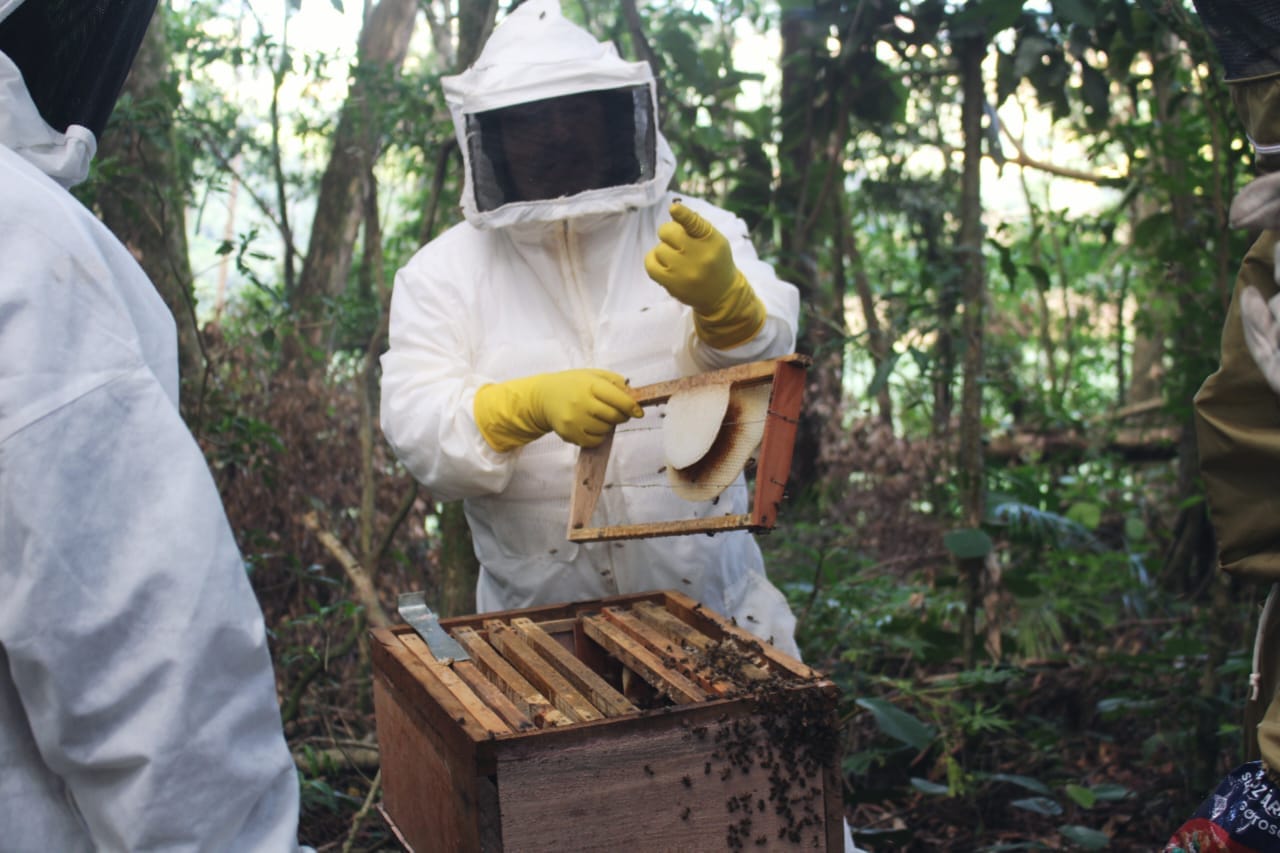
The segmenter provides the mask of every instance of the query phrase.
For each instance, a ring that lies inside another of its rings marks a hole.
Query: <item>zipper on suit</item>
[[[594,366],[595,360],[595,338],[592,320],[591,303],[584,290],[577,248],[577,240],[571,229],[569,219],[561,222],[561,252],[565,261],[563,265],[569,292],[572,312],[578,333],[579,344],[586,354],[588,362]]]

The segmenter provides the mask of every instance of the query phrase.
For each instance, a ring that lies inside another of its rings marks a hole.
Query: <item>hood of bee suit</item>
[[[0,0],[0,141],[67,188],[85,179],[89,165],[154,12],[157,0]]]
[[[461,205],[466,219],[477,228],[488,229],[614,213],[659,203],[668,189],[675,167],[675,158],[657,126],[656,85],[647,63],[623,61],[612,44],[599,41],[562,15],[558,0],[528,0],[499,24],[472,66],[460,74],[443,78],[442,84],[463,156],[465,175]]]

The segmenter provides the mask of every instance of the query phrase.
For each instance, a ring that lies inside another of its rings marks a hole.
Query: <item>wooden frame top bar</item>
[[[630,390],[632,397],[643,406],[665,403],[675,393],[708,384],[754,385],[773,381],[777,364],[796,364],[807,368],[811,361],[810,357],[800,354],[792,354],[782,357],[737,365],[719,370],[638,387]]]

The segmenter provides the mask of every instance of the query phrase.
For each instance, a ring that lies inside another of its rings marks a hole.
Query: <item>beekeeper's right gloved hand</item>
[[[766,319],[766,308],[734,263],[729,241],[705,219],[678,201],[670,206],[671,221],[660,226],[658,231],[659,243],[645,256],[646,272],[675,298],[693,309],[695,330],[700,339],[716,349],[730,349],[746,343],[758,334]]]
[[[616,373],[601,369],[574,369],[559,372],[539,374],[509,381],[482,386],[476,394],[473,408],[477,425],[488,444],[499,452],[512,451],[552,431],[567,442],[584,447],[594,447],[602,441],[612,427],[633,418],[643,417],[643,409],[630,395],[623,377]]]

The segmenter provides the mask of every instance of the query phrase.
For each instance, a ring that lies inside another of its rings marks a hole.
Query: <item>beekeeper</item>
[[[578,544],[565,539],[577,447],[596,445],[611,426],[620,424],[595,522],[606,525],[746,512],[748,496],[742,479],[714,501],[690,503],[674,496],[664,479],[660,416],[637,406],[624,389],[791,353],[798,318],[798,292],[755,255],[743,221],[707,203],[670,192],[675,160],[656,123],[656,88],[648,65],[621,60],[614,49],[563,18],[556,0],[529,0],[501,22],[469,70],[442,81],[464,158],[463,221],[420,250],[396,277],[390,317],[390,349],[383,357],[382,429],[400,458],[438,499],[463,499],[480,566],[476,605],[481,612],[666,588],[683,591],[795,655],[794,618],[781,593],[767,579],[759,547],[748,532]]]
[[[1232,206],[1234,224],[1262,229],[1241,262],[1221,336],[1219,368],[1206,379],[1194,398],[1196,436],[1209,513],[1217,539],[1220,568],[1237,579],[1280,585],[1280,529],[1275,512],[1280,464],[1280,413],[1275,396],[1280,392],[1280,317],[1272,316],[1272,305],[1279,309],[1275,264],[1280,221],[1280,135],[1280,5],[1249,0],[1196,0],[1195,6],[1222,62],[1222,71],[1238,117],[1251,144],[1256,172],[1261,175]],[[1246,759],[1264,758],[1275,773],[1280,767],[1280,604],[1268,605],[1261,622],[1243,731]]]
[[[0,296],[0,722],[0,849],[12,851],[170,850],[295,851],[299,801],[297,775],[282,732],[263,621],[203,456],[179,416],[175,325],[164,304],[127,249],[66,188],[82,180],[153,11],[155,0],[0,0]]]

